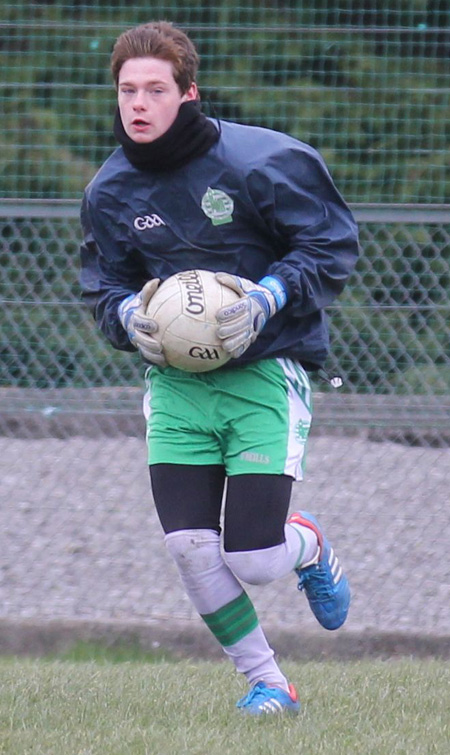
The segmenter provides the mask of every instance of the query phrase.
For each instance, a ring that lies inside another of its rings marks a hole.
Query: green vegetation
[[[69,646],[64,650],[47,655],[46,660],[74,663],[88,663],[92,662],[103,665],[123,663],[138,663],[142,664],[166,662],[175,662],[170,651],[157,647],[151,650],[143,650],[136,640],[125,642],[119,639],[109,643],[97,641],[84,641],[80,640]]]
[[[40,1],[17,0],[0,6],[0,64],[3,74],[3,108],[0,117],[0,198],[79,199],[87,182],[116,145],[111,131],[115,98],[108,68],[112,42],[125,27],[163,17],[186,28],[197,42],[202,59],[199,84],[207,112],[285,131],[320,148],[345,199],[355,203],[448,203],[450,194],[450,15],[445,0],[372,0],[315,1],[311,4],[290,0],[264,0],[258,3],[166,0],[149,5],[144,0]],[[361,224],[362,258],[343,296],[330,311],[334,360],[349,392],[449,394],[450,388],[450,349],[448,312],[450,284],[450,238],[446,225],[392,224]],[[10,219],[0,226],[1,295],[9,310],[0,325],[0,385],[50,387],[136,384],[143,376],[138,357],[113,351],[96,329],[80,300],[78,273],[79,224],[78,220]]]
[[[318,0],[311,4],[287,0],[242,3],[235,0],[212,4],[197,0],[187,3],[171,0],[150,5],[142,0],[95,0],[91,3],[44,0],[32,3],[22,0],[1,5],[0,13],[3,35],[0,44],[4,107],[0,156],[0,197],[78,198],[87,182],[115,145],[111,130],[114,94],[108,69],[111,46],[118,33],[131,25],[163,17],[190,30],[202,57],[200,83],[203,99],[215,114],[286,131],[322,150],[342,192],[350,202],[446,202],[450,193],[450,105],[448,85],[450,50],[449,12],[444,0],[402,0],[394,4],[385,0],[344,0],[340,3]]]
[[[297,686],[302,703],[300,716],[255,719],[241,715],[235,708],[235,702],[245,691],[243,681],[237,678],[228,663],[195,662],[117,663],[3,659],[0,663],[0,752],[15,755],[177,755],[276,755],[287,752],[323,755],[447,755],[450,732],[448,713],[449,664],[438,660],[364,661],[346,664],[335,662],[283,663],[283,668]]]
[[[450,387],[450,353],[448,323],[448,314],[450,283],[450,240],[446,227],[415,225],[387,225],[365,224],[360,227],[360,237],[363,253],[349,284],[335,306],[330,309],[333,354],[348,385],[360,392],[449,395]]]
[[[78,220],[26,219],[14,219],[0,224],[0,267],[4,272],[0,285],[0,295],[8,308],[9,316],[0,319],[0,385],[14,385],[22,387],[57,388],[69,386],[86,387],[97,385],[127,385],[141,383],[143,371],[142,362],[136,354],[114,351],[101,334],[81,298],[78,281],[80,225]]]

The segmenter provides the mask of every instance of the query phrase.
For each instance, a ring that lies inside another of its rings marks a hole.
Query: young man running
[[[120,145],[86,189],[81,216],[85,239],[82,249],[82,293],[103,333],[116,349],[139,350],[148,366],[146,403],[148,454],[153,495],[168,551],[176,562],[187,595],[238,671],[245,675],[251,688],[237,704],[242,711],[255,715],[299,710],[298,694],[279,668],[242,583],[266,584],[293,571],[320,625],[336,630],[346,619],[350,598],[348,582],[333,551],[314,516],[300,511],[287,518],[293,481],[302,479],[302,462],[311,419],[311,390],[307,372],[321,368],[328,353],[328,334],[324,310],[342,291],[358,255],[357,229],[351,213],[335,187],[321,156],[311,147],[284,134],[265,129],[209,119],[201,112],[196,79],[199,56],[186,33],[166,22],[155,22],[130,29],[118,37],[110,60],[119,101],[113,130]],[[214,270],[222,283],[240,293],[239,306],[217,312],[218,333],[232,359],[224,367],[208,373],[188,373],[169,367],[154,336],[158,325],[144,314],[160,282],[176,272],[195,268]],[[223,550],[220,544],[223,491]]]

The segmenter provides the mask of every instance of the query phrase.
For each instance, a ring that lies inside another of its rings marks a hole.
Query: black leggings
[[[181,529],[213,529],[220,532],[220,518],[225,485],[227,480],[224,510],[224,547],[226,551],[245,551],[267,548],[284,542],[284,527],[291,497],[292,478],[284,475],[246,474],[233,476],[226,479],[224,467],[220,465],[197,466],[193,465],[157,464],[149,466],[154,500],[159,518],[166,534]]]

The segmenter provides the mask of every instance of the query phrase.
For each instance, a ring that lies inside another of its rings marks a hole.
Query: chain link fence
[[[210,114],[285,131],[317,147],[323,154],[342,193],[349,202],[391,202],[446,203],[450,194],[450,179],[448,170],[450,105],[449,69],[450,51],[449,9],[446,0],[373,0],[343,0],[338,4],[324,0],[304,3],[293,0],[262,1],[228,0],[221,2],[166,0],[149,5],[147,0],[93,0],[89,3],[58,0],[18,0],[0,5],[0,61],[3,83],[3,107],[0,112],[0,196],[14,198],[79,198],[84,186],[116,145],[111,131],[115,102],[108,62],[114,39],[127,27],[161,18],[185,27],[197,44],[201,58],[199,84],[204,104]]]
[[[4,203],[0,206],[1,270],[0,366],[1,526],[0,616],[1,620],[130,622],[198,626],[163,546],[161,532],[151,503],[141,407],[144,370],[137,356],[115,352],[106,344],[81,302],[78,285],[79,203]],[[350,575],[354,593],[353,610],[344,634],[387,632],[441,636],[450,634],[450,568],[446,535],[449,526],[450,444],[450,210],[442,207],[406,207],[356,206],[354,210],[360,226],[362,255],[345,293],[330,311],[333,357],[328,368],[343,375],[344,387],[338,391],[314,379],[315,410],[305,481],[295,485],[292,506],[316,511],[339,544],[339,552]],[[262,618],[276,631],[315,633],[314,622],[302,605],[294,608],[295,582],[290,578],[267,588],[249,588]]]

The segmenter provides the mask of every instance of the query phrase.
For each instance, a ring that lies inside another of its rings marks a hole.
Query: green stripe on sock
[[[211,630],[211,631],[220,630],[223,625],[232,626],[239,625],[240,621],[246,618],[248,611],[247,603],[240,595],[239,598],[223,607],[215,613],[206,615],[208,618],[207,623]]]
[[[240,596],[213,613],[201,615],[210,630],[223,647],[227,647],[236,643],[258,626],[258,619],[252,603],[245,590]]]

